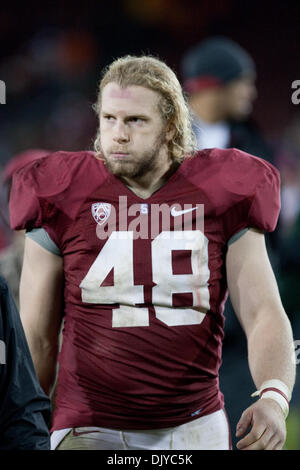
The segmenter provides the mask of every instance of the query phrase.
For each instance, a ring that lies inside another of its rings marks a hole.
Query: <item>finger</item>
[[[272,450],[282,450],[285,442],[282,439],[278,440],[278,436],[276,440],[274,440],[274,444],[273,445]]]
[[[252,421],[252,413],[250,413],[247,409],[242,415],[236,427],[236,437],[241,437],[248,429],[251,425]]]
[[[276,433],[272,435],[265,447],[264,450],[274,450],[274,448],[278,443],[279,439],[277,434]]]
[[[266,426],[263,424],[259,424],[261,425],[254,425],[251,430],[244,438],[239,441],[238,440],[237,447],[239,449],[243,449],[249,446],[250,446],[260,439],[263,434],[266,430]]]
[[[254,442],[250,444],[245,446],[239,447],[240,450],[272,450],[270,449],[272,448],[268,449],[270,441],[273,440],[274,434],[272,430],[270,430],[266,429],[260,437]],[[277,436],[277,440],[278,442],[278,438]],[[275,440],[274,443],[275,445]]]

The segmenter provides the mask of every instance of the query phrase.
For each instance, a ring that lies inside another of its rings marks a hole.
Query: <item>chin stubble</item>
[[[144,151],[137,161],[130,162],[125,160],[120,162],[121,161],[114,162],[110,161],[102,150],[102,154],[107,167],[110,172],[117,176],[129,177],[134,178],[138,178],[149,172],[153,170],[157,164],[158,156],[162,146],[165,144],[165,132],[162,132],[158,137],[154,145],[151,150]]]

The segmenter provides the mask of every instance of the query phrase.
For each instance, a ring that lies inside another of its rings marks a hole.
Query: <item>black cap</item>
[[[255,65],[249,54],[237,43],[225,37],[219,36],[205,40],[187,51],[183,58],[181,65],[181,71],[185,89],[190,92],[196,91],[204,87],[220,85],[243,76],[255,75]]]

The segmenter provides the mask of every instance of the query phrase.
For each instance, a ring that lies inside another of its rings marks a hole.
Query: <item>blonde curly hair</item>
[[[184,95],[180,84],[175,74],[165,63],[158,59],[151,56],[142,56],[140,57],[128,55],[120,58],[111,63],[104,71],[99,87],[98,97],[94,108],[99,118],[101,107],[101,96],[103,88],[109,83],[114,82],[124,88],[128,86],[142,86],[156,92],[160,95],[159,108],[164,122],[172,125],[175,130],[174,137],[169,143],[169,152],[172,159],[182,162],[185,155],[192,155],[196,150],[196,142],[191,123],[191,115]],[[100,137],[100,131],[99,129],[94,144],[94,148],[97,154],[101,154]]]

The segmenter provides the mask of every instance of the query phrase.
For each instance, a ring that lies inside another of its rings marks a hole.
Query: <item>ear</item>
[[[168,123],[166,129],[166,139],[168,142],[172,140],[174,137],[176,131],[175,127],[173,123]]]

